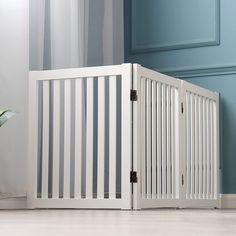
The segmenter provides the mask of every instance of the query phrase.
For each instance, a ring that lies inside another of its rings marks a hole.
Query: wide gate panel
[[[131,109],[130,96],[132,69],[131,63],[117,66],[93,67],[73,69],[31,72],[30,76],[29,133],[30,148],[29,153],[29,173],[28,204],[29,208],[109,208],[132,209],[132,202],[130,177],[131,163]]]

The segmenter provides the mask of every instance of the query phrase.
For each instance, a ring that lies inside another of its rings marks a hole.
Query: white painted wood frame
[[[44,71],[36,71],[30,72],[29,99],[29,167],[28,208],[109,208],[132,209],[132,202],[130,175],[132,162],[131,153],[132,149],[131,140],[131,112],[130,92],[132,84],[132,64],[124,64],[117,66],[112,66]],[[121,176],[118,176],[122,188],[118,194],[116,188],[117,176],[116,172],[117,166],[117,126],[118,118],[121,124],[121,145],[120,150]],[[105,139],[105,128],[109,126],[109,164],[108,168],[109,176],[108,195],[105,191],[105,156]],[[52,173],[49,174],[49,145],[52,141]],[[120,100],[121,112],[117,113],[117,90],[122,96]],[[109,84],[109,97],[106,93],[106,79]],[[97,130],[97,137],[95,138],[95,129],[94,122],[98,123]],[[108,118],[109,124],[104,123],[107,115],[106,111],[109,111]],[[42,128],[38,123],[42,113]],[[72,96],[72,85],[74,85],[75,97]],[[97,122],[95,117],[95,106],[97,106]],[[74,167],[70,164],[74,154]],[[42,86],[42,95],[39,91],[40,82]],[[42,100],[42,109],[39,105],[38,100]],[[97,82],[97,97],[94,96]],[[42,148],[37,142],[42,139]],[[42,137],[39,136],[41,127],[42,129]],[[53,93],[51,97],[50,91],[51,85]],[[109,107],[105,107],[107,98]],[[53,194],[48,194],[51,187]],[[118,91],[118,80],[121,85]],[[72,136],[72,126],[75,130]],[[98,159],[95,167],[95,157]],[[95,156],[95,147],[98,153]],[[75,146],[71,144],[73,139]],[[61,128],[61,121],[64,122]],[[37,176],[41,176],[40,181]],[[51,107],[52,103],[52,112],[50,112]],[[52,131],[52,135],[48,134]],[[39,187],[41,182],[41,190]]]
[[[153,71],[136,64],[121,64],[123,65],[30,72],[29,95],[29,171],[28,198],[27,202],[29,208],[77,208],[136,209],[166,207],[219,207],[219,94],[210,91],[181,80]],[[130,172],[137,172],[137,182],[130,183]],[[137,99],[131,100],[131,90],[136,91]],[[117,165],[118,161],[121,166],[121,175],[119,176]],[[121,131],[116,130],[119,122]],[[116,183],[120,183],[120,191]],[[120,132],[122,137],[117,137]]]

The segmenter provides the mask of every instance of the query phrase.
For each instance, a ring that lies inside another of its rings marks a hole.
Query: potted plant
[[[0,110],[0,127],[5,123],[13,116],[14,116],[15,112],[14,112],[10,110],[6,109],[7,110]]]

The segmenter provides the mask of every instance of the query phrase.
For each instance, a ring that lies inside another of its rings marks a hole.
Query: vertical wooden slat
[[[195,198],[198,198],[199,190],[199,99],[198,95],[195,95],[195,164],[194,162],[195,170]]]
[[[150,199],[151,197],[151,157],[151,144],[152,140],[151,133],[151,96],[151,80],[147,79],[147,99],[146,103],[147,109],[146,118],[147,132],[146,136],[147,134],[146,140],[147,144],[147,198]]]
[[[71,147],[71,81],[69,80],[65,80],[64,87],[64,173],[63,194],[63,198],[70,198],[70,167]]]
[[[208,118],[209,120],[208,127],[208,131],[209,147],[208,164],[208,170],[209,184],[209,188],[208,197],[210,200],[211,196],[211,186],[212,182],[211,177],[211,152],[212,150],[211,143],[212,145],[211,140],[211,115],[212,117],[211,110],[211,100],[209,97],[208,102],[208,110],[209,114]]]
[[[141,160],[142,183],[141,184],[142,198],[145,199],[146,197],[146,160],[145,162],[146,154],[146,79],[142,78],[141,81],[141,110],[142,108],[141,117],[141,138],[142,138],[141,142],[142,148],[141,146],[142,151]]]
[[[110,76],[109,79],[109,198],[111,199],[115,199],[116,197],[116,127],[116,114],[117,116],[116,107],[116,76]]]
[[[211,155],[210,162],[211,164],[210,163],[211,169],[211,192],[210,196],[212,200],[214,197],[214,119],[213,106],[213,102],[211,99],[210,104],[210,120],[211,132],[210,136],[211,142]]]
[[[171,185],[172,198],[175,198],[175,185],[176,181],[175,170],[175,151],[176,153],[175,144],[175,114],[176,116],[175,109],[175,89],[173,86],[171,89],[171,134],[170,132],[171,138],[171,177],[172,187]]]
[[[207,132],[206,134],[207,144],[207,150],[206,157],[207,163],[206,162],[207,179],[207,197],[209,200],[210,194],[210,150],[211,152],[210,143],[210,114],[209,103],[209,99],[207,99],[206,102],[206,106],[207,122],[206,128]]]
[[[186,92],[186,130],[187,134],[186,141],[186,150],[187,154],[186,159],[187,166],[186,181],[187,179],[186,186],[186,197],[188,198],[190,197],[191,187],[191,165],[190,167],[191,161],[191,130],[190,126],[191,122],[191,112],[190,108],[191,108],[189,92]]]
[[[217,104],[214,100],[213,107],[213,126],[214,132],[213,130],[214,144],[214,199],[217,199],[218,195],[218,161],[218,152],[219,148],[218,141],[219,136],[218,131],[218,119],[217,117],[219,116],[218,111],[219,113]]]
[[[179,161],[183,158],[180,153],[182,148],[180,146],[182,142],[182,140],[180,140],[181,126],[181,122],[180,115],[181,111],[180,102],[180,89],[175,89],[174,93],[175,109],[175,150],[175,173],[175,192],[176,198],[179,198],[182,193],[180,189],[180,170],[182,165]]]
[[[170,132],[171,128],[170,127],[170,120],[171,122],[170,115],[171,115],[170,110],[170,87],[168,84],[166,92],[166,102],[167,106],[166,107],[166,115],[167,121],[166,130],[167,146],[166,144],[167,154],[166,160],[167,170],[167,184],[166,189],[167,187],[167,198],[170,198],[171,194],[171,177],[170,164],[171,166],[170,160],[171,162],[170,155],[171,155],[170,148],[171,146],[170,139],[171,141],[170,137],[171,133]]]
[[[86,199],[92,199],[93,197],[93,105],[94,107],[93,100],[93,90],[94,92],[93,85],[93,77],[88,77],[87,80],[87,95],[86,114]]]
[[[43,126],[42,148],[42,198],[47,199],[48,197],[48,179],[49,173],[48,175],[49,167],[49,81],[43,81]]]
[[[162,198],[166,198],[166,85],[164,84],[162,84]]]
[[[52,198],[54,198],[54,199],[59,197],[59,168],[60,148],[60,82],[59,80],[55,80],[53,84],[54,85],[53,90],[53,180],[52,187],[53,185],[52,192]]]
[[[207,152],[207,138],[206,140],[207,134],[207,123],[206,106],[206,99],[204,96],[203,101],[203,196],[204,200],[206,198],[207,188],[207,169],[206,171],[207,163],[207,158],[206,160]]]
[[[199,97],[199,198],[202,198],[203,188],[203,182],[202,184],[203,178],[203,150],[202,146],[203,142],[203,110],[202,101],[202,97]]]
[[[98,136],[97,143],[98,141],[97,147],[98,151],[97,152],[98,157],[97,158],[97,198],[99,199],[103,199],[104,197],[104,190],[105,162],[105,77],[99,77],[98,80]]]
[[[190,94],[190,98],[191,120],[191,151],[191,160],[190,158],[191,164],[191,194],[191,198],[194,198],[194,153],[195,147],[194,143],[195,139],[194,140],[195,134],[195,124],[194,120],[195,114],[194,97],[194,95],[192,94]]]
[[[156,166],[156,151],[157,147],[156,142],[156,138],[157,132],[156,134],[157,128],[156,130],[157,124],[157,115],[156,117],[157,111],[157,106],[156,95],[156,91],[157,87],[156,86],[156,82],[154,81],[152,81],[152,198],[156,199],[156,181],[157,177]]]
[[[83,80],[84,79],[80,78],[75,80],[75,173],[74,190],[75,198],[79,199],[81,198],[82,178],[82,147],[83,127],[82,129],[83,121],[83,101],[84,103],[83,96]]]
[[[160,83],[158,83],[157,86],[157,197],[160,198],[162,197],[161,188],[162,190],[162,175],[161,171],[162,145],[162,124],[162,91],[162,87]]]

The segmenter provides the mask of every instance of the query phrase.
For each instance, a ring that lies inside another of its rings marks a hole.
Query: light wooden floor
[[[40,210],[18,211],[8,211],[4,210],[0,211],[0,235],[3,236],[29,236],[36,236],[40,235],[47,236],[58,236],[62,235],[71,236],[82,236],[86,235],[101,236],[121,236],[132,235],[141,236],[153,235],[158,236],[179,235],[183,236],[200,235],[214,236],[223,235],[236,235],[236,210],[172,210],[163,209],[159,210],[131,211],[114,211],[70,210]]]

